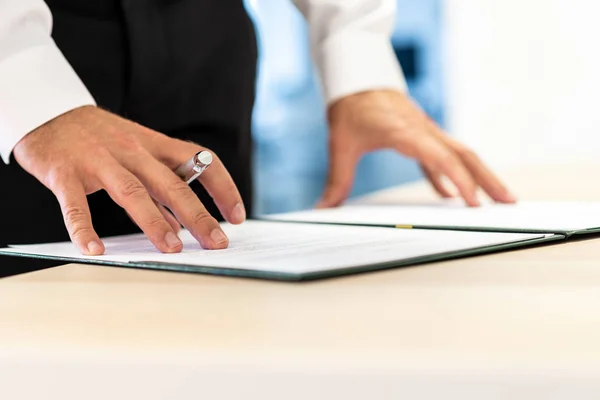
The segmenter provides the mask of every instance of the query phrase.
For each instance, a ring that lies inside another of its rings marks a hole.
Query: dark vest
[[[93,95],[100,106],[170,136],[193,141],[211,148],[221,157],[240,189],[248,210],[251,210],[251,144],[250,127],[255,85],[256,58],[257,54],[254,29],[241,0],[47,0],[54,17],[53,38]],[[13,159],[10,166],[0,165],[0,179],[8,191],[0,194],[0,209],[3,213],[0,230],[0,244],[69,240],[56,200],[52,193],[23,171]],[[95,228],[102,237],[138,231],[122,210],[112,203],[104,191],[88,196]],[[221,216],[201,186],[196,183],[192,186],[215,217]],[[0,268],[6,260],[0,257]]]

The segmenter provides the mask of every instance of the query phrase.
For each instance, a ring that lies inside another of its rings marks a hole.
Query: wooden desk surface
[[[196,398],[200,395],[222,398],[398,398],[401,394],[413,398],[595,398],[600,388],[600,240],[592,239],[472,258],[300,284],[296,284],[105,267],[70,265],[0,280],[0,398],[49,398],[48,392],[64,398]],[[506,175],[522,199],[600,199],[600,188],[591,178],[600,166],[526,168]],[[432,198],[429,190],[421,184],[372,196],[373,201]]]

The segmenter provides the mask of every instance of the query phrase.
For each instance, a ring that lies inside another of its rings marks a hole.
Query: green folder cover
[[[565,239],[566,235],[551,233],[516,233],[460,232],[411,229],[392,229],[388,227],[370,227],[304,223],[275,222],[250,220],[240,226],[222,225],[230,240],[230,249],[216,251],[202,250],[187,230],[180,233],[184,246],[184,253],[172,255],[159,254],[142,234],[103,239],[107,250],[104,256],[82,256],[70,242],[17,246],[0,249],[1,254],[49,259],[70,262],[220,275],[290,281],[304,281],[378,270],[415,265],[536,245]]]

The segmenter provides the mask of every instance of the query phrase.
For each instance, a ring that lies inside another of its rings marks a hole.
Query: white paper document
[[[203,250],[187,230],[179,233],[184,245],[184,251],[178,254],[162,254],[141,234],[107,238],[103,240],[106,247],[105,256],[84,256],[69,242],[33,245],[18,245],[1,251],[80,261],[110,262],[125,265],[131,264],[158,263],[188,266],[187,270],[193,271],[193,266],[220,269],[259,271],[290,276],[381,265],[415,259],[515,243],[520,243],[544,238],[553,235],[505,233],[460,232],[425,230],[410,230],[386,228],[257,221],[250,220],[239,226],[223,224],[223,228],[230,240],[229,248],[222,250]]]
[[[600,202],[521,202],[512,205],[488,203],[474,209],[453,201],[441,201],[437,203],[424,205],[402,204],[349,205],[330,209],[314,210],[283,214],[266,215],[268,219],[304,222],[339,223],[367,225],[401,225],[419,227],[433,227],[453,229],[457,227],[469,229],[540,232],[570,232],[600,229]]]

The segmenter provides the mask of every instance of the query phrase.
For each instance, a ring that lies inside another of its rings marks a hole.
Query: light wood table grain
[[[401,399],[513,399],[598,398],[600,394],[600,240],[591,239],[420,266],[299,284],[93,266],[70,265],[0,280],[0,398],[127,399],[240,399]],[[504,174],[522,199],[575,199],[600,200],[600,186],[595,178],[600,166],[574,166],[523,168]],[[425,200],[434,198],[425,184],[419,184],[375,194],[368,201]]]

